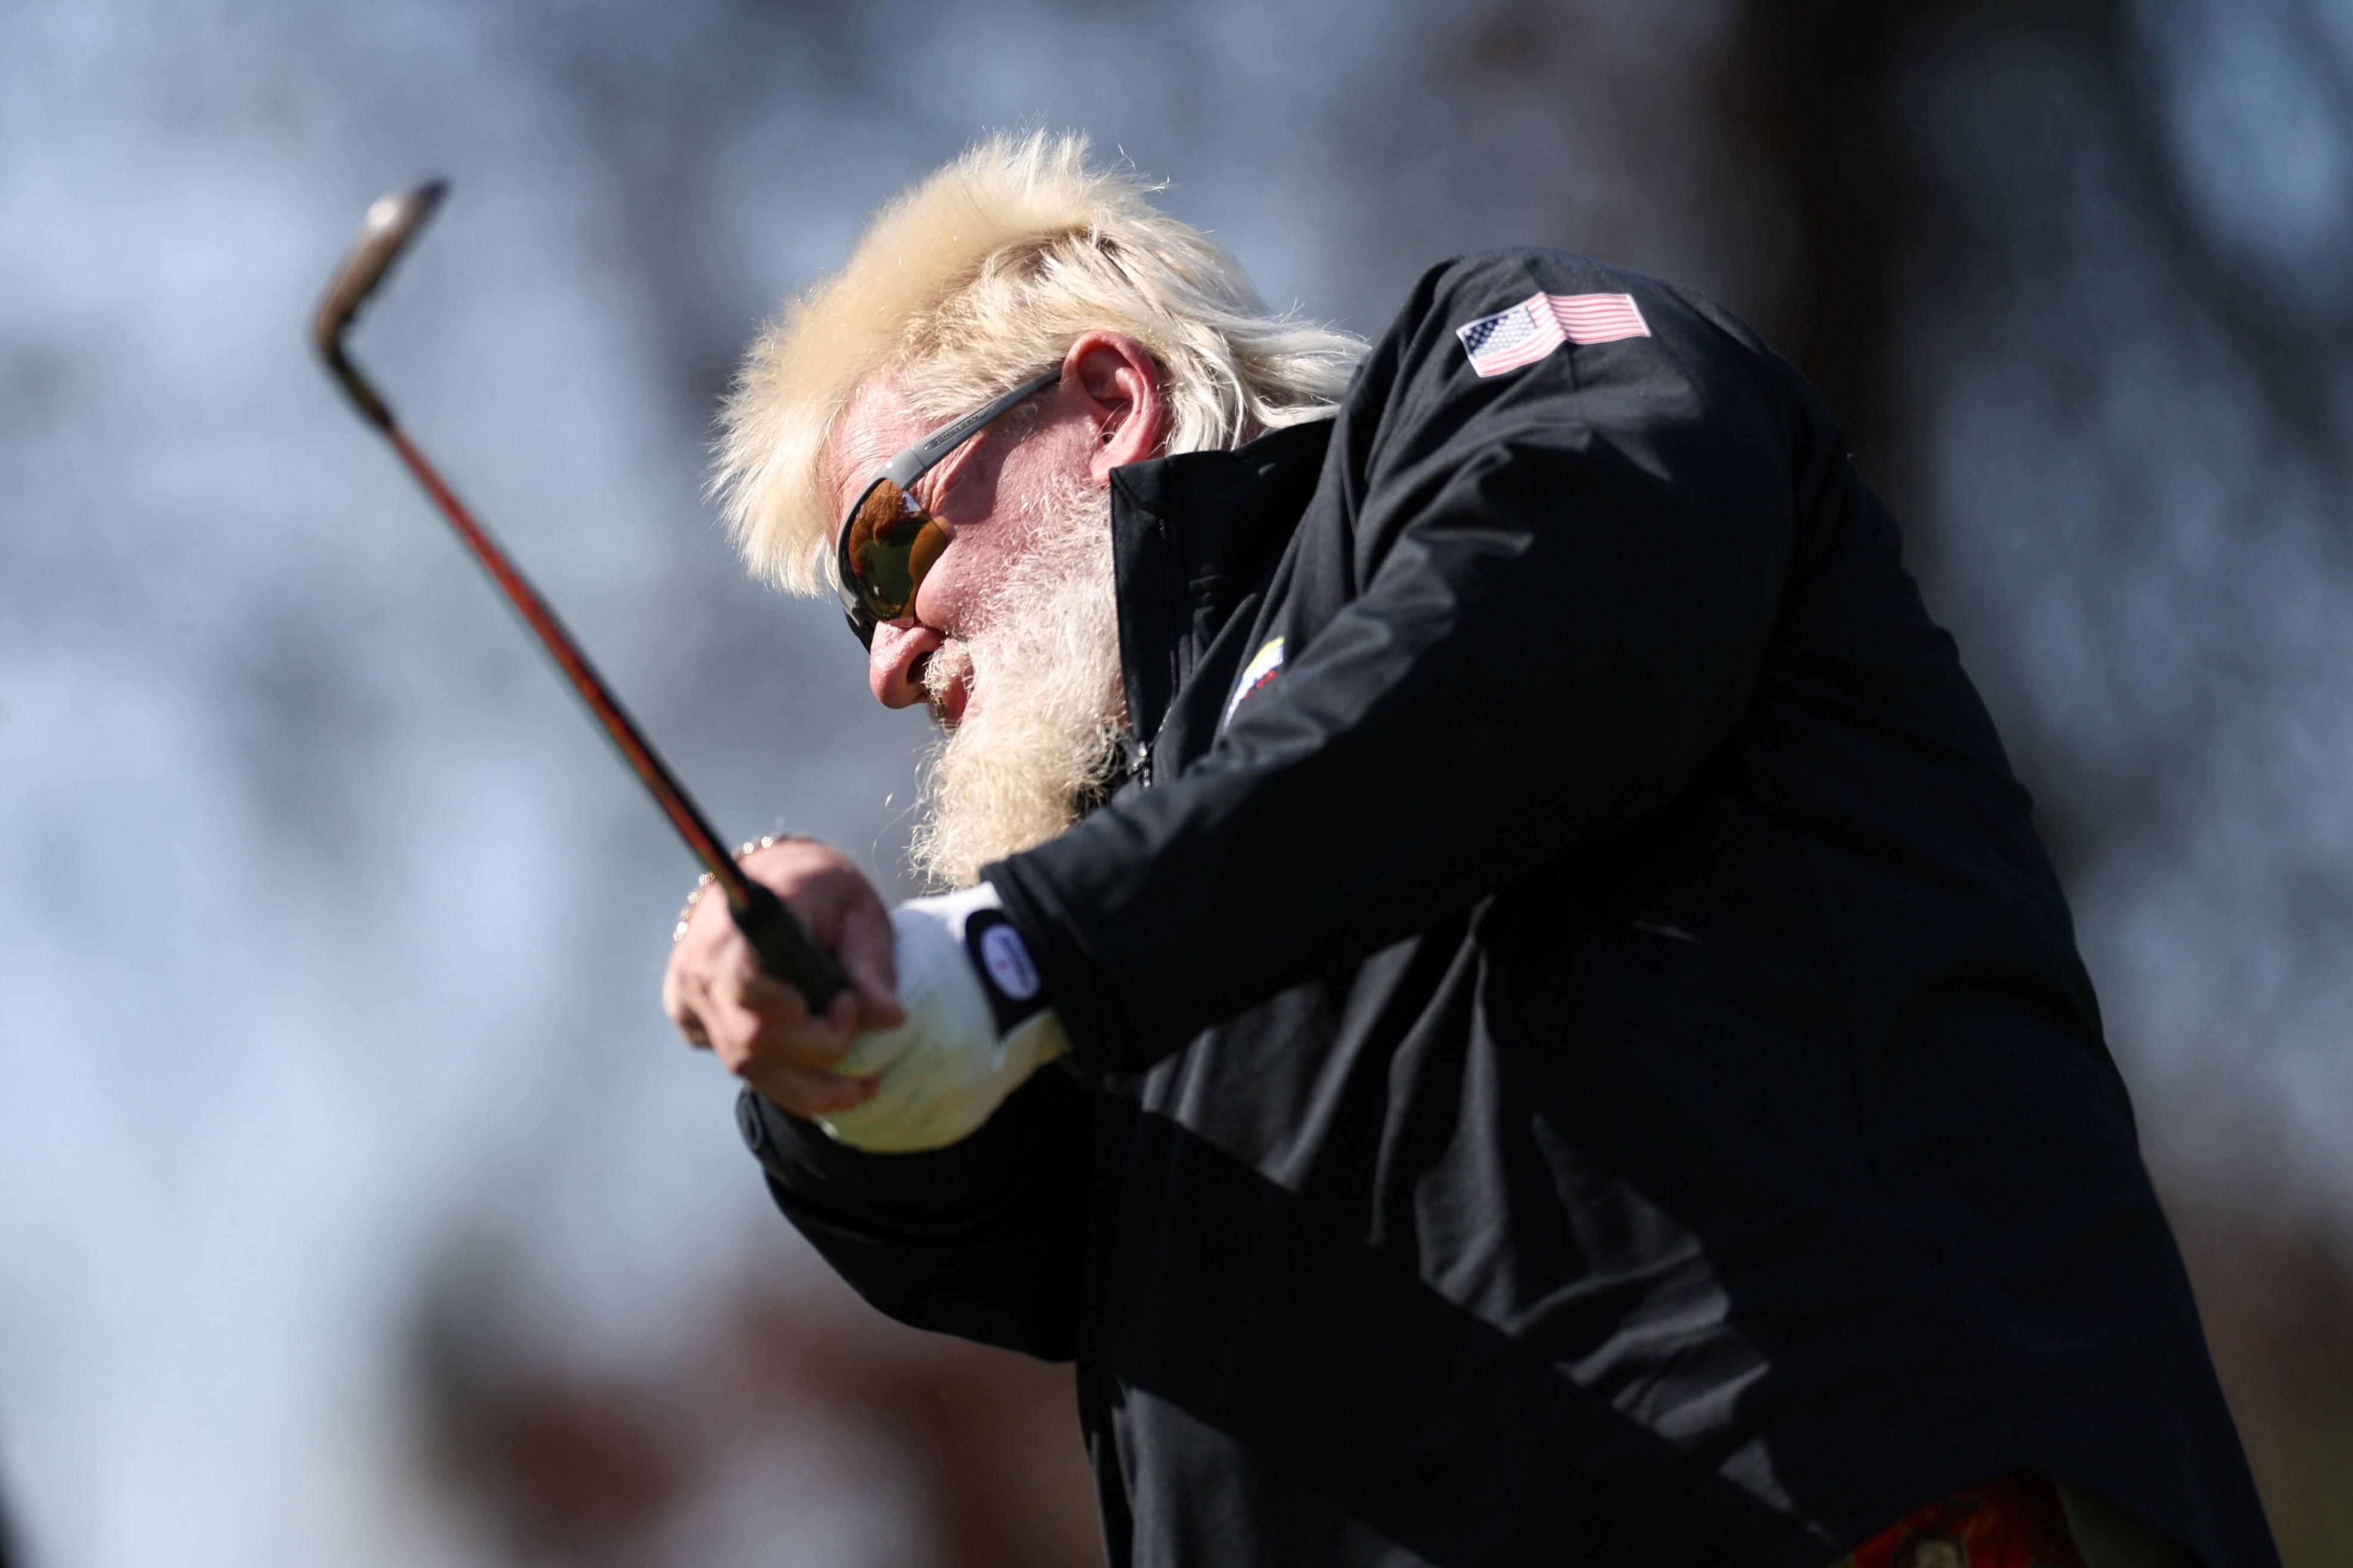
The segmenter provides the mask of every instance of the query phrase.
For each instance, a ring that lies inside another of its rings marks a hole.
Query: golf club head
[[[313,320],[313,338],[322,353],[338,339],[414,236],[438,205],[448,188],[447,181],[434,180],[403,192],[387,195],[372,205],[353,244],[330,283]]]
[[[390,413],[343,355],[341,339],[362,307],[447,193],[448,182],[436,179],[410,189],[383,196],[369,207],[358,234],[331,281],[311,322],[313,343],[364,415],[379,425],[390,424]]]

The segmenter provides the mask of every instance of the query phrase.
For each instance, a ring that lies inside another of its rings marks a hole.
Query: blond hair
[[[826,514],[819,468],[832,427],[860,386],[882,374],[916,416],[945,421],[1060,362],[1075,339],[1094,328],[1124,332],[1145,346],[1162,371],[1171,453],[1235,445],[1261,432],[1332,415],[1366,346],[1348,332],[1267,310],[1239,267],[1199,231],[1158,211],[1134,169],[1092,164],[1083,134],[993,134],[879,210],[843,268],[792,300],[754,342],[723,405],[714,486],[733,537],[753,571],[794,592],[817,592],[832,578],[831,517]]]

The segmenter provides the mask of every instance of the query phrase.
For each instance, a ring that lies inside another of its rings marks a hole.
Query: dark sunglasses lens
[[[890,480],[880,480],[868,489],[844,530],[839,563],[846,583],[853,585],[862,606],[878,619],[892,619],[906,614],[924,575],[946,546],[946,531],[925,512],[909,508],[905,492]]]

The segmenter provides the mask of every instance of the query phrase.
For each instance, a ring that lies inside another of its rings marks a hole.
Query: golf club
[[[346,354],[343,340],[359,310],[446,195],[447,183],[438,180],[381,198],[368,209],[357,237],[329,285],[312,322],[312,340],[329,368],[364,417],[379,429],[537,638],[725,897],[732,915],[769,973],[799,988],[813,1011],[822,1009],[847,984],[838,968],[772,890],[744,876],[677,778],[629,719],[544,601],[402,431],[385,402]]]

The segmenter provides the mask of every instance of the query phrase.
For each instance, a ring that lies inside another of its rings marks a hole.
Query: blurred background
[[[733,1130],[725,1076],[669,1037],[654,990],[689,863],[403,475],[308,360],[305,319],[369,199],[436,173],[456,195],[356,338],[395,407],[550,593],[725,830],[818,832],[898,879],[921,721],[876,710],[835,612],[744,584],[701,494],[713,398],[776,299],[839,261],[871,205],[996,125],[1076,126],[1172,184],[1166,205],[1236,252],[1272,300],[1376,334],[1422,268],[1461,249],[1530,241],[1569,247],[1696,283],[1753,321],[1826,390],[2034,788],[2242,1430],[2295,1568],[2353,1560],[2353,16],[2345,0],[1789,0],[871,4],[10,0],[0,5],[0,1471],[11,1562],[40,1568],[529,1563],[1058,1568],[1098,1560],[1067,1373],[892,1328],[846,1295],[769,1208]]]

